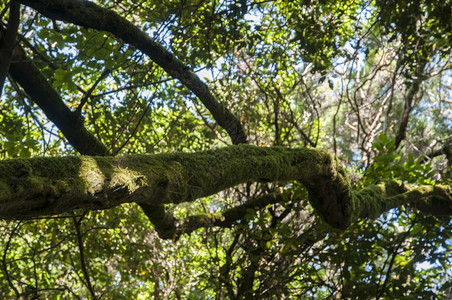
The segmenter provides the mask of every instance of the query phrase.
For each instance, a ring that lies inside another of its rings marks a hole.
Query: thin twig
[[[78,244],[80,257],[81,268],[84,276],[86,280],[86,284],[89,291],[93,299],[98,299],[92,285],[90,278],[84,253],[84,246],[80,228],[81,223],[84,217],[84,215],[78,219],[74,216],[73,219],[74,226],[76,231],[76,236]]]
[[[13,237],[15,232],[19,227],[23,221],[19,221],[16,225],[11,232],[11,233],[5,246],[5,248],[2,259],[2,266],[3,272],[7,281],[9,285],[16,295],[16,297],[17,297],[21,296],[17,288],[13,284],[9,274],[6,262],[6,257]]]

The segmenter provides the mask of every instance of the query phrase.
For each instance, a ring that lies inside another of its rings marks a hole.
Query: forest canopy
[[[452,295],[452,78],[451,74],[452,2],[444,1],[357,0],[292,1],[204,0],[123,1],[27,0],[0,2],[0,224],[0,299],[229,299],[449,299]]]

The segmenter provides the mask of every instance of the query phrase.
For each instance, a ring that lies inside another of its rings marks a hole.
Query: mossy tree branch
[[[390,209],[406,205],[412,206],[424,213],[435,215],[448,215],[452,216],[452,190],[451,186],[441,185],[434,186],[426,185],[419,186],[391,180],[387,181],[358,190],[352,192],[352,203],[353,215],[352,219],[363,218],[375,218]]]
[[[452,191],[450,187],[446,186],[418,186],[407,184],[397,181],[388,181],[352,192],[353,213],[351,220],[362,219],[371,219],[376,217],[392,208],[399,207],[403,205],[410,205],[420,210],[421,212],[436,215],[452,215]],[[249,209],[257,209],[265,207],[269,204],[278,203],[284,201],[283,195],[274,193],[276,194],[268,194],[258,198],[252,199],[244,204],[218,213],[189,216],[181,226],[173,226],[172,231],[167,231],[166,236],[172,237],[190,233],[200,228],[217,227],[230,227],[239,220],[244,218]]]
[[[247,208],[267,204],[274,200],[265,197],[238,208],[234,208],[214,215],[189,217],[182,226],[178,226],[173,217],[165,213],[159,205],[167,203],[180,203],[211,195],[232,186],[250,181],[283,182],[297,180],[305,186],[309,194],[309,199],[316,212],[333,228],[344,229],[356,218],[373,218],[394,207],[411,205],[426,213],[452,215],[452,189],[448,186],[415,186],[393,181],[385,182],[359,190],[352,190],[344,170],[335,157],[326,151],[317,149],[292,149],[280,147],[265,148],[246,145],[238,145],[205,152],[111,157],[73,157],[18,159],[0,161],[0,219],[26,218],[65,213],[77,208],[92,209],[105,209],[127,202],[143,203],[149,209],[147,214],[156,225],[162,237],[168,238],[179,232],[190,232],[199,227],[213,226],[230,226],[234,221],[242,218]],[[156,213],[152,216],[152,207]]]
[[[128,21],[109,9],[105,9],[88,1],[75,1],[71,0],[61,1],[45,0],[47,1],[19,1],[35,9],[45,16],[86,27],[109,32],[126,42],[134,46],[147,55],[174,78],[178,79],[197,96],[210,112],[219,125],[226,130],[234,144],[246,143],[247,138],[240,121],[221,103],[213,96],[207,85],[203,82],[181,61],[170,52],[152,39],[145,33]],[[107,149],[91,134],[84,128],[79,114],[68,110],[59,97],[43,79],[39,72],[30,61],[22,59],[9,70],[14,79],[19,82],[33,99],[45,112],[49,119],[53,121],[62,132],[74,148],[84,155],[109,155]],[[171,226],[172,217],[161,207],[157,204],[138,203],[159,232],[166,232]],[[27,69],[33,72],[27,73]],[[25,52],[21,51],[22,57]]]

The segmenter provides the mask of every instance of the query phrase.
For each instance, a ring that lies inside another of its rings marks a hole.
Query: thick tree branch
[[[239,120],[221,103],[214,97],[205,83],[182,62],[178,59],[170,52],[153,40],[145,33],[128,21],[109,9],[105,9],[89,1],[69,0],[42,0],[38,1],[22,0],[20,2],[35,9],[47,17],[98,30],[109,32],[140,50],[147,55],[174,78],[178,79],[197,96],[210,112],[219,125],[227,131],[231,138],[234,144],[246,143],[246,136]]]
[[[428,185],[418,186],[397,181],[387,181],[352,192],[353,219],[360,218],[376,218],[381,214],[393,208],[399,207],[403,205],[410,205],[424,213],[436,215],[448,215],[452,216],[452,188],[449,186],[440,186],[442,185],[432,186]]]
[[[176,233],[177,225],[177,220],[165,209],[164,205],[160,204],[150,204],[141,202],[137,204],[139,204],[143,211],[149,219],[149,221],[153,224],[155,229],[160,237],[166,239],[170,239],[177,240],[180,236]]]
[[[26,56],[25,52],[20,45],[16,45],[13,55],[13,62],[11,63],[9,72],[14,81],[20,84],[25,91],[38,106],[43,110],[46,115],[58,128],[64,135],[72,146],[80,153],[84,155],[107,155],[109,150],[90,132],[84,127],[83,120],[78,114],[73,112],[66,106],[61,98],[34,64]]]
[[[238,184],[251,181],[282,182],[297,180],[308,189],[310,203],[318,214],[333,228],[344,229],[356,218],[373,218],[394,207],[411,205],[426,213],[452,215],[452,188],[448,186],[416,186],[392,181],[351,192],[350,183],[344,170],[335,157],[326,151],[317,149],[292,149],[280,147],[265,148],[246,145],[240,145],[209,151],[194,153],[180,153],[115,157],[73,157],[18,159],[0,161],[0,219],[27,218],[67,212],[77,208],[92,209],[104,209],[128,202],[136,202],[144,204],[151,221],[157,223],[158,231],[168,238],[177,233],[177,225],[172,217],[162,212],[161,204],[193,201],[200,197],[208,196]],[[193,217],[180,227],[181,232],[189,232],[190,228],[210,226],[209,222],[221,226],[243,217],[243,212],[232,209],[218,216],[203,216]],[[247,204],[242,208],[246,211]]]
[[[3,28],[0,28],[0,96],[1,96],[3,89],[5,79],[8,72],[11,60],[13,50],[15,46],[16,42],[16,36],[19,25],[20,17],[20,4],[16,1],[11,1],[9,9],[10,10],[10,14],[7,28],[5,33],[3,32]]]
[[[250,181],[281,181],[298,180],[308,188],[312,202],[322,215],[337,227],[345,228],[350,222],[350,209],[348,200],[350,197],[349,184],[343,169],[332,155],[323,150],[276,148],[265,148],[243,145],[228,147],[212,151],[193,153],[178,153],[155,155],[112,157],[71,157],[20,159],[0,161],[0,218],[13,218],[32,217],[66,212],[76,208],[95,209],[103,209],[127,202],[140,202],[150,204],[178,203],[184,201],[193,201],[198,198],[214,194],[226,188]]]

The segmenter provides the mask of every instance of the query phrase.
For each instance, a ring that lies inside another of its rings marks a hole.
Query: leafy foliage
[[[452,131],[450,92],[451,6],[450,1],[307,1],[197,1],[191,0],[129,1],[93,1],[125,18],[167,49],[207,82],[213,95],[242,122],[251,144],[262,146],[315,147],[332,150],[347,168],[354,187],[361,188],[386,180],[395,180],[416,184],[450,184],[452,175],[440,150]],[[195,215],[212,214],[245,204],[263,195],[274,193],[283,200],[261,207],[247,208],[246,216],[225,227],[206,227],[172,240],[161,240],[139,206],[130,204],[103,211],[85,211],[33,220],[1,221],[0,264],[0,298],[14,297],[56,299],[78,298],[133,299],[290,299],[294,298],[425,299],[447,299],[452,293],[452,223],[449,217],[427,216],[408,206],[393,209],[374,220],[359,220],[343,232],[335,232],[323,223],[310,206],[306,189],[297,182],[286,183],[247,183],[198,201],[166,206],[170,214],[181,221]],[[85,127],[115,155],[206,150],[231,144],[226,131],[219,126],[206,107],[183,83],[174,79],[141,51],[108,33],[49,18],[23,4],[17,43],[70,110],[78,113]],[[0,159],[68,155],[76,152],[62,134],[18,83],[9,75],[0,97]],[[8,25],[8,6],[1,1],[2,30]]]

